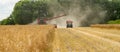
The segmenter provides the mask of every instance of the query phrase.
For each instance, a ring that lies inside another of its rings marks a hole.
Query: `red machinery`
[[[44,18],[42,19],[38,18],[37,20],[38,24],[46,24],[47,22],[47,21],[51,20],[65,16],[67,15],[65,14],[63,14],[63,15],[55,17],[49,18]],[[66,20],[67,28],[72,28],[73,26],[73,21],[69,20],[67,22]],[[55,28],[57,28],[57,24],[53,24],[55,25]]]
[[[67,15],[65,14],[63,14],[63,15],[55,17],[50,18],[46,18],[42,19],[38,18],[37,21],[38,24],[47,24],[47,21],[52,20],[58,18],[65,16]],[[55,28],[57,28],[57,24],[54,24]]]
[[[44,18],[42,19],[38,18],[37,21],[38,24],[46,24],[46,21],[52,20],[58,18],[65,16],[67,15],[65,14],[63,14],[63,15],[55,17],[49,18]]]

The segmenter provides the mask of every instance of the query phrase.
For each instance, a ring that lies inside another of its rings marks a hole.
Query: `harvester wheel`
[[[67,28],[73,28],[73,25],[71,24],[67,24]]]

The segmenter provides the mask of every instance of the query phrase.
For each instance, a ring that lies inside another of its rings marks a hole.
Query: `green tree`
[[[116,20],[112,20],[107,23],[109,24],[120,24],[120,19]]]
[[[49,7],[47,2],[45,1],[31,1],[25,0],[27,1],[20,1],[15,5],[14,10],[12,16],[13,14],[13,18],[16,24],[27,24],[33,22],[36,18],[40,17],[38,18],[44,18],[52,16],[51,15],[49,12]]]
[[[1,25],[15,25],[14,21],[11,16],[9,17],[8,18],[1,21],[0,24]]]

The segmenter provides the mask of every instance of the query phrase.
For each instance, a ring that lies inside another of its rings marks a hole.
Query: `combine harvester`
[[[47,20],[48,21],[59,18],[66,16],[66,14],[63,14],[63,15],[55,17],[49,18],[37,18],[37,24],[41,24],[42,25],[47,24]],[[66,23],[66,28],[73,28],[73,21],[69,20],[67,20]],[[56,26],[54,27],[57,28],[57,24],[52,24]]]

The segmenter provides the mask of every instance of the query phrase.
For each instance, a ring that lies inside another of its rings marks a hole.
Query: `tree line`
[[[25,1],[21,0],[18,2],[17,2],[14,8],[14,10],[10,16],[8,18],[1,21],[0,22],[1,25],[12,25],[19,24],[24,25],[32,22],[37,18],[41,18],[52,17],[53,15],[53,13],[49,11],[50,6],[48,1],[50,1],[50,0],[41,0],[36,1],[32,0],[34,1],[30,0],[32,1],[28,0],[23,0]],[[107,21],[104,23],[115,24],[119,24],[120,22],[120,1],[118,0],[90,0],[88,1],[92,4],[93,3],[98,4],[104,8],[105,11],[106,9],[106,17],[105,21]],[[70,4],[70,2],[65,1],[64,5],[60,0],[57,1],[63,5],[68,6],[70,6],[66,4]],[[52,1],[53,1],[55,0],[51,0],[52,3]],[[88,0],[83,0],[86,1]]]

